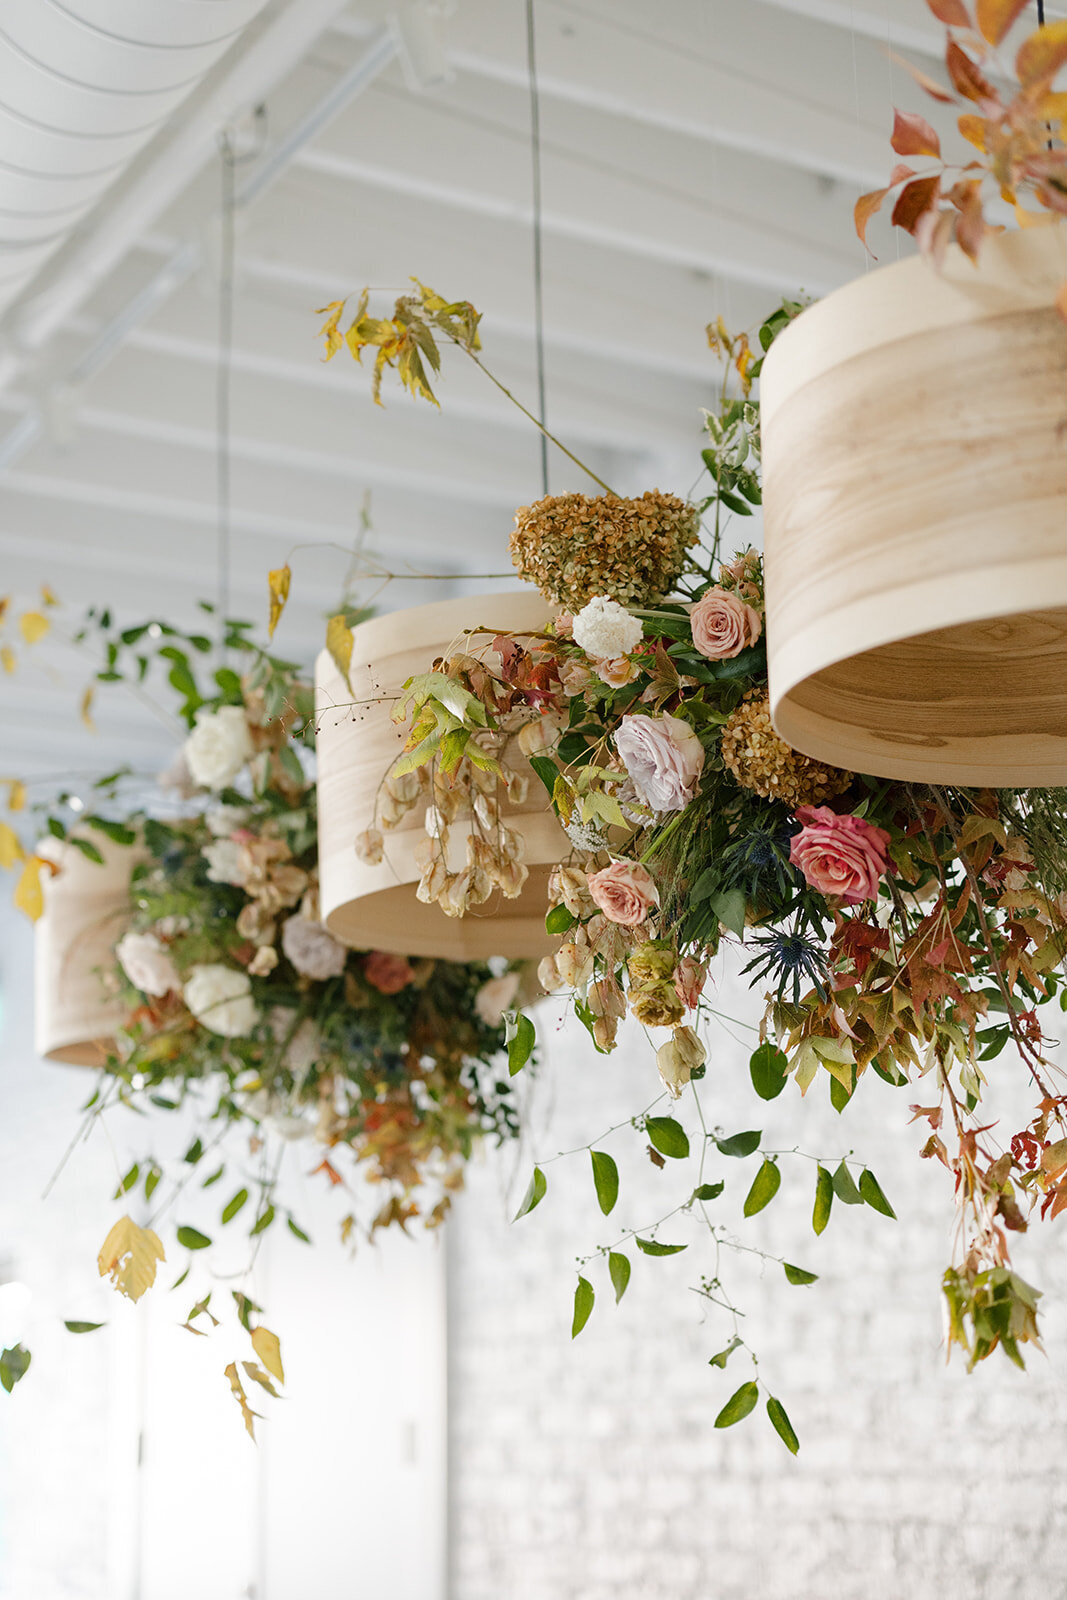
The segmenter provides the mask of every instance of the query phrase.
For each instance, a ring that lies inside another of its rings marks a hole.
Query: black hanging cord
[[[533,264],[535,331],[538,395],[538,418],[543,429],[547,424],[543,302],[542,205],[540,113],[536,60],[534,0],[525,0],[528,81],[529,91],[533,216]],[[543,431],[540,435],[541,465],[543,494],[547,497],[549,492],[548,442]]]
[[[1044,0],[1037,0],[1038,25],[1042,27],[1045,25]]]
[[[225,660],[225,644],[230,606],[231,559],[231,485],[230,434],[235,242],[235,154],[228,130],[219,135],[221,190],[217,366],[216,374],[217,616],[220,657]]]

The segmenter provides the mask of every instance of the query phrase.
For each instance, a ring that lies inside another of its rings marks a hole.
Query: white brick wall
[[[709,1264],[694,1227],[672,1220],[661,1237],[691,1247],[671,1260],[636,1257],[629,1291],[616,1309],[600,1264],[588,1271],[598,1301],[584,1333],[569,1340],[575,1256],[659,1217],[686,1189],[678,1162],[656,1173],[628,1128],[606,1141],[622,1173],[620,1201],[608,1220],[596,1208],[588,1155],[546,1165],[549,1192],[537,1211],[510,1226],[533,1160],[585,1142],[653,1098],[657,1085],[649,1046],[636,1030],[612,1058],[598,1058],[575,1023],[556,1031],[547,1013],[548,1058],[530,1099],[533,1130],[521,1158],[505,1150],[474,1172],[450,1237],[452,1600],[898,1600],[976,1600],[1067,1595],[1067,1479],[1059,1467],[1067,1412],[1067,1284],[1060,1223],[1039,1226],[1017,1246],[1017,1267],[1045,1290],[1046,1359],[1037,1353],[1020,1374],[999,1354],[969,1378],[957,1358],[946,1368],[941,1342],[939,1279],[952,1244],[951,1180],[943,1168],[918,1161],[919,1127],[907,1127],[908,1104],[932,1099],[920,1086],[895,1092],[869,1074],[843,1118],[831,1110],[824,1081],[801,1104],[792,1087],[768,1106],[757,1099],[747,1076],[747,1051],[720,1031],[702,1090],[707,1114],[730,1132],[762,1127],[766,1143],[836,1158],[854,1148],[875,1170],[900,1219],[838,1204],[821,1239],[810,1228],[815,1168],[797,1157],[782,1158],[782,1189],[764,1214],[743,1222],[739,1206],[758,1163],[713,1158],[708,1175],[733,1179],[716,1209],[749,1241],[821,1275],[813,1287],[790,1287],[779,1267],[724,1253],[722,1269],[769,1387],[782,1399],[801,1438],[801,1454],[791,1458],[760,1410],[730,1431],[713,1429],[718,1408],[751,1371],[739,1350],[724,1373],[706,1364],[729,1334],[727,1318],[685,1290]],[[754,1021],[754,1001],[735,980],[724,986],[722,1008]],[[693,1133],[696,1118],[684,1099],[679,1114]]]

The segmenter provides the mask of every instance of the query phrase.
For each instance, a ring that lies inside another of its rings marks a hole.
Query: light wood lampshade
[[[114,1042],[114,1033],[126,1015],[125,1007],[109,994],[105,980],[113,964],[113,947],[122,936],[129,913],[130,876],[138,855],[134,849],[117,845],[95,832],[91,839],[104,858],[103,865],[92,862],[73,846],[48,839],[38,849],[60,868],[55,876],[43,872],[44,912],[35,925],[35,1045],[38,1054],[50,1060],[81,1066],[102,1066]]]
[[[320,654],[316,670],[320,903],[324,923],[336,937],[351,946],[464,961],[490,957],[535,958],[547,953],[556,943],[545,932],[547,875],[571,848],[548,804],[544,788],[532,772],[528,800],[522,805],[503,808],[508,826],[524,836],[529,877],[518,899],[504,899],[499,893],[461,918],[447,918],[437,905],[419,903],[414,894],[420,875],[413,855],[424,835],[425,804],[414,806],[397,828],[384,832],[385,860],[371,867],[356,856],[355,839],[372,824],[381,779],[402,748],[405,733],[391,719],[394,697],[407,677],[430,670],[433,659],[464,648],[466,630],[479,625],[519,632],[543,629],[553,612],[534,590],[438,602],[373,619],[355,629],[349,689],[328,652]],[[451,826],[452,841],[465,837],[459,821]]]
[[[1067,784],[1067,327],[1052,303],[1067,274],[1067,227],[1061,224],[990,237],[976,267],[954,248],[940,273],[918,257],[873,271],[809,308],[782,334],[767,356],[761,379],[768,644],[772,716],[783,739],[804,753],[846,768],[891,778],[1004,787]]]

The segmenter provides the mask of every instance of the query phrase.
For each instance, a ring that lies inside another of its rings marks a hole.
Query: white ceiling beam
[[[940,59],[945,53],[945,31],[930,11],[924,0],[758,0],[762,4],[772,6],[819,23],[824,23],[875,41],[892,49]],[[1049,22],[1067,17],[1067,7],[1055,0],[1046,0],[1045,14]],[[1036,12],[1030,15],[1029,26],[1036,27]],[[1027,23],[1025,16],[1020,23],[1020,29],[1026,29]]]

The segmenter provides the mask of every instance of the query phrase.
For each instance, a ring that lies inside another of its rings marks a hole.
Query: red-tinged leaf
[[[879,211],[886,196],[889,192],[889,188],[883,188],[868,193],[860,197],[855,206],[854,213],[855,229],[860,240],[866,245],[866,228],[871,218]]]
[[[331,1187],[342,1185],[344,1181],[341,1175],[332,1165],[328,1159],[324,1158],[316,1168],[311,1171],[312,1176],[322,1173],[328,1178]]]
[[[939,157],[941,153],[939,137],[928,121],[918,114],[896,111],[891,139],[892,150],[901,155],[923,155]]]
[[[1049,1220],[1053,1219],[1063,1210],[1067,1207],[1067,1182],[1060,1185],[1058,1189],[1055,1193],[1055,1198],[1051,1207],[1047,1213]]]
[[[1024,41],[1016,56],[1016,73],[1024,89],[1031,95],[1036,91],[1043,94],[1060,68],[1067,60],[1067,20],[1061,20],[1040,28]]]
[[[979,31],[988,42],[995,46],[1001,42],[1015,21],[1029,4],[1031,0],[976,0],[976,19]]]
[[[975,103],[990,102],[999,103],[999,98],[993,86],[984,76],[975,62],[954,41],[950,41],[946,51],[946,66],[951,81],[958,94]]]
[[[904,163],[898,163],[893,169],[890,175],[890,182],[889,187],[892,188],[905,181],[916,176],[915,170]]]
[[[904,186],[898,198],[891,217],[893,224],[913,233],[921,217],[936,206],[940,191],[940,181],[937,176],[915,179]]]
[[[956,239],[964,253],[973,261],[977,262],[979,252],[987,231],[980,195],[980,181],[973,180],[967,183],[960,183],[955,186],[952,198],[960,213],[956,225]]]
[[[963,0],[927,0],[928,8],[936,18],[948,26],[956,26],[970,29],[973,25],[972,21]]]
[[[894,52],[890,52],[890,57],[894,64],[904,67],[910,74],[916,83],[932,98],[943,104],[953,104],[954,96],[940,84],[904,58],[899,56]]]
[[[939,214],[935,209],[921,215],[914,231],[914,236],[921,254],[928,258],[938,271],[942,267],[948,246],[953,240],[958,219],[954,213],[947,211]]]
[[[1063,320],[1067,323],[1067,282],[1063,282],[1057,292],[1054,303],[1056,311]]]

